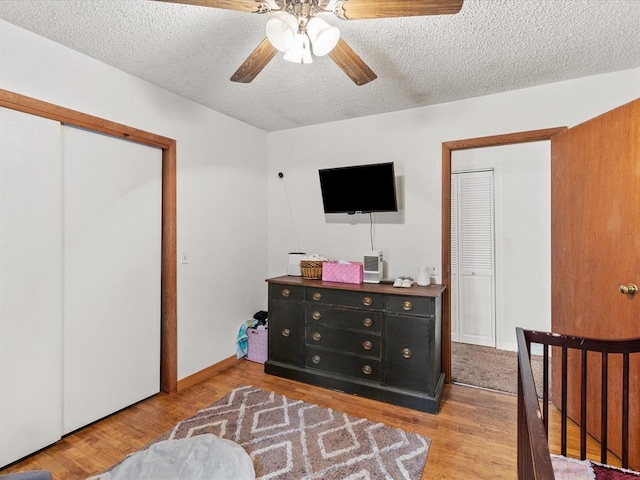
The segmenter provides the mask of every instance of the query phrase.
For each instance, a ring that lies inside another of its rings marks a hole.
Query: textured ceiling
[[[457,15],[344,21],[334,17],[324,17],[340,29],[342,36],[379,77],[375,81],[358,87],[327,57],[316,58],[312,65],[299,65],[284,61],[280,52],[251,84],[239,84],[228,81],[235,70],[263,39],[268,16],[196,6],[139,0],[0,0],[0,18],[81,52],[205,106],[268,131],[277,130],[429,105],[640,66],[640,0],[467,0]]]

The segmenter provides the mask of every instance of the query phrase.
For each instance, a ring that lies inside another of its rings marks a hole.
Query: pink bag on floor
[[[246,358],[251,361],[264,364],[268,358],[268,332],[266,328],[247,328],[246,332],[248,337],[247,350]]]

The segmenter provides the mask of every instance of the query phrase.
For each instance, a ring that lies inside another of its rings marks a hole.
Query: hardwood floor
[[[200,383],[172,395],[159,394],[64,437],[58,443],[4,469],[0,473],[9,473],[34,469],[46,469],[52,472],[56,480],[84,479],[107,468],[128,454],[142,447],[177,423],[209,405],[237,386],[251,385],[294,398],[379,422],[429,437],[432,441],[422,479],[516,479],[516,397],[457,385],[447,385],[440,413],[433,415],[308,385],[264,374],[262,365],[240,359],[228,369]]]

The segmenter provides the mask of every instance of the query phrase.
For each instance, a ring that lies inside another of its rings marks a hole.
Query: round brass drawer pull
[[[281,291],[281,295],[286,298],[290,296],[291,295],[291,291],[290,290],[285,288]]]
[[[313,292],[312,299],[315,301],[319,301],[323,298],[322,297],[321,293],[317,292],[315,292],[314,294]]]
[[[404,348],[403,350],[402,348],[401,355],[406,359],[408,359],[412,357],[412,351],[408,348]]]
[[[362,343],[362,346],[364,350],[371,350],[373,345],[372,346],[372,342],[367,340]]]
[[[285,337],[289,337],[291,333],[290,330],[285,328],[285,329],[282,330],[281,335]]]
[[[362,323],[363,325],[364,326],[368,328],[372,326],[373,325],[373,321],[371,318],[367,317],[368,318],[364,318]]]
[[[409,301],[405,301],[402,305],[403,310],[407,311],[411,311],[413,308],[413,304]]]
[[[321,357],[318,355],[314,355],[311,360],[315,364],[320,364],[321,360]]]
[[[373,304],[373,300],[369,297],[364,297],[363,302],[362,302],[364,306],[371,306]]]
[[[322,337],[320,333],[316,332],[315,331],[312,335],[312,339],[317,342],[319,342],[320,341]]]
[[[321,317],[321,316],[320,312],[316,311],[315,310],[312,314],[312,318],[315,320],[319,320]]]
[[[362,367],[362,371],[365,375],[369,375],[371,374],[373,370],[371,366],[369,365],[365,365]]]

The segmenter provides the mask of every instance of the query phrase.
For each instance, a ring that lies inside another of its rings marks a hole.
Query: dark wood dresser
[[[433,285],[426,287],[396,288],[386,284],[351,284],[326,282],[289,276],[268,279],[269,297],[268,361],[264,364],[266,373],[374,399],[431,413],[437,413],[444,386],[441,355],[442,321],[441,317],[443,285]]]

